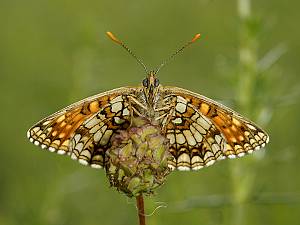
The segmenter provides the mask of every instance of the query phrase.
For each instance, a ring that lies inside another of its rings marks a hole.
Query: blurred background
[[[137,213],[134,199],[130,199],[110,188],[104,171],[84,167],[65,156],[60,156],[40,149],[29,142],[26,137],[26,130],[40,119],[82,98],[117,87],[139,84],[145,75],[141,67],[122,49],[107,38],[104,32],[111,31],[122,40],[151,68],[155,68],[163,60],[198,33],[202,33],[202,38],[159,72],[161,84],[183,87],[217,100],[233,108],[262,126],[270,135],[270,143],[266,149],[240,159],[220,161],[211,167],[195,172],[173,172],[154,196],[146,197],[147,224],[187,224],[191,225],[238,224],[299,224],[300,218],[299,139],[300,88],[299,77],[300,31],[297,24],[300,18],[299,10],[300,2],[295,0],[287,2],[278,0],[266,1],[238,0],[234,1],[198,0],[180,1],[168,0],[136,1],[28,0],[1,0],[0,5],[0,56],[1,140],[0,187],[0,225],[31,224],[56,225],[75,224],[86,225],[115,224],[137,224]]]

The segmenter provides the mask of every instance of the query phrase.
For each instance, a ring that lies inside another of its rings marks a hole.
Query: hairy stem
[[[144,225],[146,224],[145,221],[144,204],[144,201],[143,196],[141,193],[140,195],[136,197],[136,201],[138,210],[139,221],[139,225]]]

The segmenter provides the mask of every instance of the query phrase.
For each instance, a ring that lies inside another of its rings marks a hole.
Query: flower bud
[[[132,118],[132,125],[126,130],[119,131],[119,133],[113,135],[111,141],[112,147],[105,152],[109,159],[106,168],[106,173],[111,185],[115,187],[120,191],[131,197],[137,196],[142,193],[151,194],[153,190],[163,184],[167,176],[171,171],[168,165],[168,160],[172,160],[172,156],[169,152],[169,140],[163,135],[162,135],[160,127],[152,124],[149,120],[141,117]]]

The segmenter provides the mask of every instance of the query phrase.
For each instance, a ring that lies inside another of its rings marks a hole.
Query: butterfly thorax
[[[148,107],[153,108],[157,102],[157,101],[159,97],[159,88],[160,86],[158,78],[156,77],[154,72],[152,70],[148,75],[143,81],[142,83],[143,87],[143,91],[145,102],[146,103]]]
[[[135,110],[135,113],[139,115],[139,116],[143,116],[151,120],[156,120],[154,119],[160,116],[160,113],[156,110],[162,106],[163,92],[161,91],[162,87],[159,83],[159,81],[156,77],[154,73],[155,72],[150,72],[147,76],[142,82],[142,87],[138,90],[136,94],[135,99],[133,99],[133,106]]]

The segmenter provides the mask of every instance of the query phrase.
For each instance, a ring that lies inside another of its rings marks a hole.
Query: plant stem
[[[251,0],[238,0],[238,13],[240,21],[240,33],[239,31],[240,38],[239,61],[239,82],[237,90],[237,103],[240,111],[245,114],[249,116],[253,119],[254,114],[253,105],[253,95],[254,91],[255,81],[257,77],[257,33],[253,29],[250,21],[254,19],[251,13]]]
[[[144,201],[143,196],[141,193],[140,195],[136,197],[136,201],[138,210],[139,221],[139,225],[144,225],[146,224],[145,221],[144,204]]]
[[[255,120],[255,112],[253,108],[255,85],[257,77],[257,34],[251,26],[251,21],[253,18],[251,10],[251,0],[237,0],[238,5],[237,9],[240,22],[240,30],[239,34],[240,38],[239,61],[239,68],[237,89],[236,91],[237,101],[236,101],[239,111]],[[246,160],[234,162],[231,167],[231,174],[233,193],[232,199],[233,215],[231,224],[236,225],[242,225],[246,223],[247,209],[247,202],[251,196],[256,176],[255,158],[253,157]]]

